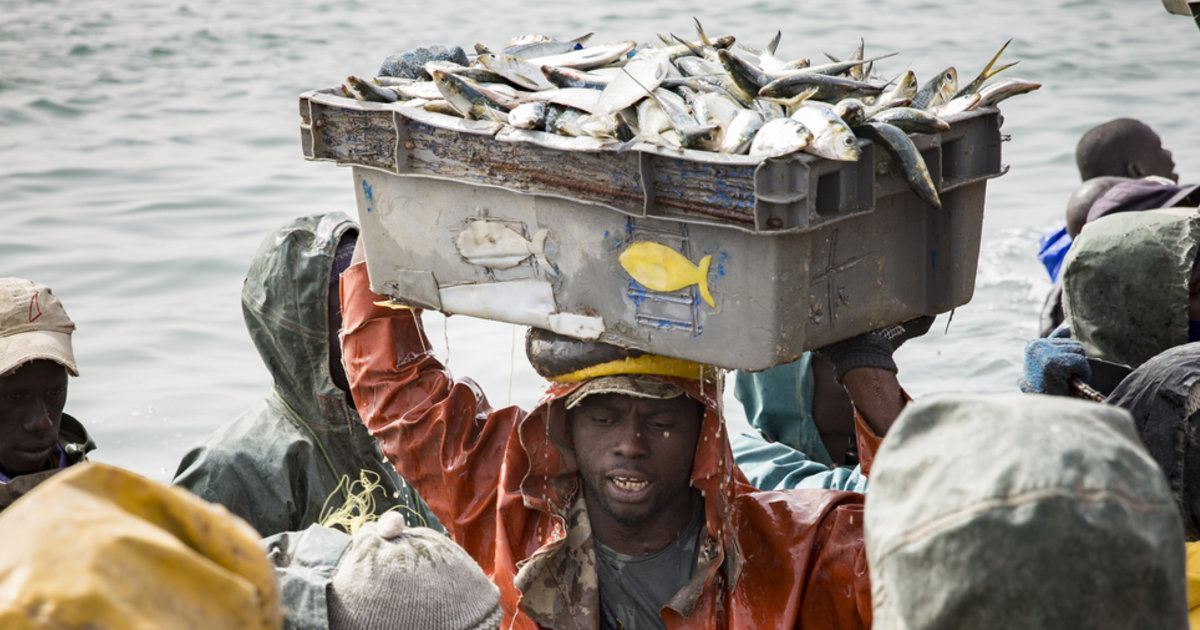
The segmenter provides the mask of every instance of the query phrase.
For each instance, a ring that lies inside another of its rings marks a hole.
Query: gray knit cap
[[[402,516],[396,512],[387,512],[378,521],[364,525],[354,537],[331,578],[327,595],[330,630],[410,630],[469,630],[498,628],[503,616],[499,601],[499,591],[465,550],[443,535],[429,528],[406,528]]]

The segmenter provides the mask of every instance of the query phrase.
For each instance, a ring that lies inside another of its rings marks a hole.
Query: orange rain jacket
[[[598,628],[599,600],[592,538],[572,450],[566,447],[564,398],[579,384],[553,384],[528,415],[516,406],[494,410],[473,380],[453,378],[432,353],[417,310],[396,310],[374,304],[383,298],[370,291],[365,263],[359,263],[342,275],[343,358],[361,418],[399,473],[413,484],[455,540],[475,558],[501,591],[505,628]],[[721,413],[719,385],[663,376],[706,404],[691,480],[705,498],[706,532],[693,578],[661,612],[667,628],[870,628],[870,590],[863,536],[863,494],[825,490],[757,491],[735,465]],[[859,417],[860,453],[867,469],[878,444]]]

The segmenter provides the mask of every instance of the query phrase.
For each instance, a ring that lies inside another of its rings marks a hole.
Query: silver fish
[[[1014,62],[1004,65],[993,70],[994,65],[1000,56],[1011,42],[1011,37],[995,54],[987,64],[976,77],[966,86],[954,94],[955,98],[976,92],[988,79],[1002,71],[1017,64],[1019,62]]]
[[[885,123],[869,122],[858,128],[862,136],[881,146],[894,159],[900,163],[902,174],[918,197],[937,208],[941,208],[940,198],[924,160],[908,135],[898,127]]]
[[[525,59],[561,54],[580,49],[594,33],[589,32],[582,36],[569,40],[561,41],[548,38],[531,41],[526,40],[522,37],[517,38],[500,52],[510,54]],[[529,37],[540,37],[535,35]]]
[[[507,109],[498,103],[496,95],[488,95],[483,89],[471,84],[468,80],[435,69],[433,75],[434,81],[445,100],[464,118],[490,120],[501,122],[507,122]]]
[[[668,59],[662,52],[655,49],[642,49],[623,68],[624,72],[613,79],[602,91],[597,108],[596,113],[614,114],[644,98],[661,84],[666,77],[671,64]]]
[[[522,129],[544,129],[547,107],[547,103],[543,101],[524,103],[513,108],[508,114],[508,122],[511,126]]]
[[[681,96],[670,90],[660,88],[652,91],[652,96],[658,103],[671,120],[672,126],[680,136],[685,147],[693,147],[713,144],[714,140],[712,133],[717,127],[713,125],[701,125],[692,114],[685,100]]]
[[[742,154],[748,151],[757,133],[766,121],[762,113],[755,110],[744,109],[739,111],[725,129],[719,148],[720,152],[734,154]]]
[[[354,75],[346,76],[343,86],[343,92],[357,100],[389,103],[399,100],[398,94],[393,90],[374,84],[367,80]]]
[[[813,133],[803,123],[791,118],[780,118],[768,121],[759,128],[749,147],[749,156],[754,157],[776,157],[807,149],[814,137]]]
[[[1009,97],[1034,91],[1040,88],[1042,84],[1017,78],[1012,78],[985,86],[978,93],[981,98],[978,107],[993,107],[999,102]]]
[[[389,87],[406,98],[417,98],[429,100],[435,100],[443,98],[442,95],[434,81],[413,81],[406,85],[398,85]]]
[[[912,106],[921,109],[938,105],[950,99],[957,90],[957,72],[954,67],[950,67],[938,74],[924,84],[913,98]]]
[[[541,68],[544,75],[550,83],[560,88],[585,88],[601,90],[612,80],[610,75],[590,73],[569,68],[544,65]]]
[[[588,88],[560,88],[529,93],[516,102],[520,104],[526,102],[539,101],[558,104],[581,110],[588,113],[596,112],[601,91]]]
[[[874,122],[888,123],[895,126],[908,133],[916,133],[931,134],[940,133],[950,130],[950,125],[939,117],[927,111],[909,107],[898,107],[884,110],[871,115],[868,120]]]
[[[592,46],[555,55],[534,57],[527,60],[532,64],[574,68],[580,70],[585,70],[605,66],[626,58],[636,47],[636,41],[621,41]]]
[[[812,132],[814,140],[803,150],[828,159],[843,161],[857,161],[860,155],[857,139],[853,131],[835,112],[833,106],[819,101],[806,101],[790,117],[800,122]]]
[[[929,107],[925,110],[936,116],[946,116],[976,109],[981,101],[981,97],[979,93],[972,93],[954,98],[941,104]]]
[[[756,94],[761,97],[769,97],[788,98],[814,87],[818,90],[811,98],[826,101],[833,101],[852,96],[862,95],[867,96],[881,94],[883,87],[847,78],[817,73],[798,73],[784,76],[767,83]]]
[[[551,89],[557,87],[546,78],[541,69],[542,64],[530,62],[511,55],[488,53],[477,56],[477,62],[516,85],[529,90]]]

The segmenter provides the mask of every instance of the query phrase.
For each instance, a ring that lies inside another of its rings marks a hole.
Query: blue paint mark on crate
[[[366,208],[367,212],[372,212],[373,196],[373,188],[364,178],[362,181],[362,188],[367,204]]]

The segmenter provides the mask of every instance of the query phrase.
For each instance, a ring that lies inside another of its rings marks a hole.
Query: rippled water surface
[[[0,274],[33,278],[51,285],[79,326],[75,340],[82,376],[72,381],[67,409],[92,429],[100,446],[94,457],[166,481],[186,448],[267,393],[270,379],[244,331],[239,304],[240,282],[260,239],[293,216],[335,210],[355,213],[349,169],[300,157],[297,95],[306,90],[336,86],[346,74],[373,74],[384,57],[409,47],[430,43],[502,45],[511,36],[534,31],[565,38],[595,30],[594,40],[655,40],[658,33],[690,34],[693,16],[662,0],[533,4],[512,1],[415,3],[214,0],[202,3],[111,1],[103,3],[0,0]],[[757,47],[782,30],[781,56],[847,56],[863,37],[869,52],[900,52],[876,66],[881,74],[913,69],[921,80],[951,64],[971,78],[1007,38],[1014,38],[1004,58],[1021,62],[1004,74],[1043,82],[1042,90],[1003,103],[1006,175],[989,183],[983,243],[975,298],[956,312],[947,333],[943,315],[931,333],[900,350],[901,379],[914,395],[947,390],[1014,391],[1024,341],[1035,333],[1038,308],[1049,282],[1034,257],[1037,236],[1061,223],[1063,203],[1078,181],[1072,154],[1081,132],[1114,116],[1138,117],[1160,130],[1184,180],[1200,179],[1200,125],[1195,114],[1200,95],[1200,30],[1187,18],[1167,14],[1157,0],[888,2],[861,0],[805,2],[722,2],[695,14],[712,33],[730,33]],[[428,317],[431,333],[456,373],[477,377],[495,403],[532,404],[543,384],[526,365],[516,328],[469,319]]]

